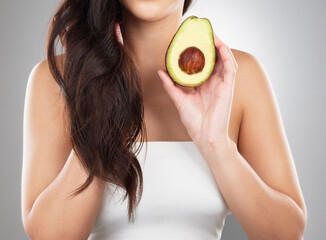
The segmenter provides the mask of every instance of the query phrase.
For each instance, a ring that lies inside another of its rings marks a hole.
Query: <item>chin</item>
[[[139,20],[148,21],[156,21],[163,18],[168,15],[178,10],[182,11],[184,0],[120,0],[120,2],[126,9],[126,10]]]

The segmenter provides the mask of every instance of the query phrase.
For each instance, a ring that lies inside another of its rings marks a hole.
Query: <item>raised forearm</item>
[[[86,180],[87,174],[79,162],[77,155],[72,151],[67,161],[59,175],[55,179],[38,197],[34,203],[27,219],[28,233],[32,239],[87,239],[87,235],[91,230],[92,225],[95,221],[99,209],[105,186],[104,182],[96,178],[86,190],[75,197],[69,198],[69,195]]]
[[[234,215],[241,224],[250,239],[283,239],[292,240],[302,239],[303,232],[305,227],[305,219],[302,211],[294,201],[286,195],[268,186],[257,174],[237,150],[236,146],[233,141],[230,145],[217,145],[199,144],[199,149],[212,170],[214,176],[221,192],[224,198]]]

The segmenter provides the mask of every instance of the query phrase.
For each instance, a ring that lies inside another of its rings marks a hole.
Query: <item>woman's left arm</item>
[[[158,73],[163,82],[163,86],[173,101],[188,132],[210,167],[225,201],[238,221],[250,239],[297,240],[302,239],[307,220],[307,212],[290,149],[286,137],[277,103],[267,75],[262,66],[252,55],[242,52],[238,64],[229,47],[214,34],[214,40],[217,54],[215,66],[212,74],[206,82],[187,93],[174,83],[165,71],[159,69]],[[238,146],[230,139],[228,134],[235,79],[236,77],[238,86],[241,91],[238,96],[243,108],[238,140]]]
[[[224,199],[250,239],[265,240],[297,240],[302,239],[307,220],[307,211],[301,191],[294,163],[286,137],[276,99],[266,73],[263,68],[253,56],[247,53],[241,52],[236,59],[229,47],[214,34],[214,39],[216,50],[216,62],[212,74],[206,82],[189,92],[184,91],[176,85],[164,70],[159,70],[158,73],[163,82],[163,86],[173,101],[188,132],[211,169]],[[238,100],[242,105],[242,116],[237,144],[231,140],[228,134],[235,81],[237,81],[238,95]]]
[[[242,226],[250,239],[258,239],[297,240],[302,239],[307,220],[307,212],[303,196],[300,187],[292,155],[286,137],[276,99],[264,68],[252,55],[245,53],[241,58],[237,75],[238,82],[241,93],[238,100],[243,104],[243,109],[237,147],[233,141],[227,141],[214,144],[201,144],[199,149],[210,166],[223,196],[233,214]]]

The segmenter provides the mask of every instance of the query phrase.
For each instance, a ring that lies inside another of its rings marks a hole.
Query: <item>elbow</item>
[[[26,233],[28,235],[29,239],[34,240],[38,240],[47,239],[47,235],[46,237],[44,233],[43,235],[40,230],[42,229],[40,228],[36,228],[38,227],[34,225],[36,224],[33,224],[30,216],[25,216],[23,219],[23,226]]]
[[[298,221],[299,222],[295,232],[293,235],[293,239],[296,240],[302,240],[303,238],[304,233],[307,223],[307,212],[305,208],[304,210],[300,211],[300,217]]]
[[[271,225],[274,227],[271,230],[271,226],[269,223],[269,228],[265,226],[264,226],[259,229],[264,230],[256,233],[260,235],[253,236],[252,240],[253,239],[265,239],[272,240],[276,239],[281,240],[303,240],[303,237],[305,229],[307,222],[307,217],[306,210],[302,211],[297,211],[300,213],[294,215],[296,216],[290,219],[289,217],[281,226],[278,221]]]
[[[76,231],[75,234],[70,234],[65,228],[65,231],[61,231],[53,226],[44,227],[44,223],[42,227],[40,224],[36,224],[31,217],[31,216],[28,215],[23,217],[23,227],[26,233],[31,240],[58,240],[56,239],[65,240],[77,240],[84,239],[80,237],[82,236],[76,236]]]
[[[52,232],[54,231],[48,232],[42,231],[38,231],[36,232],[30,229],[25,229],[26,234],[28,235],[29,239],[34,240],[58,240],[56,239],[65,240],[79,240],[83,238],[77,237],[74,235],[72,236],[68,234],[60,234],[59,232],[55,233]]]
[[[290,239],[298,240],[302,240],[303,238],[304,233],[307,223],[308,216],[307,214],[307,210],[305,205],[302,206],[304,207],[299,208],[300,210],[300,214],[298,214],[297,223],[295,228],[293,228],[297,231],[294,231],[293,236],[294,237]]]
[[[38,239],[34,236],[36,235],[33,233],[32,225],[31,221],[30,214],[24,214],[22,218],[22,222],[25,233],[27,234],[30,239]]]
[[[292,222],[294,223],[289,225],[289,226],[293,226],[287,231],[287,234],[278,237],[278,239],[291,240],[303,240],[303,237],[304,233],[307,223],[307,213],[305,209],[302,211],[300,211],[300,213],[296,219],[297,220]]]

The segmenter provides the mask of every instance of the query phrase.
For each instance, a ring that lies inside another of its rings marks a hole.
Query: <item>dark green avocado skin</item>
[[[168,70],[167,63],[167,54],[171,45],[171,44],[173,41],[173,40],[183,24],[185,23],[187,19],[198,18],[198,17],[193,15],[188,17],[187,17],[180,25],[175,33],[172,38],[167,48],[165,55],[165,69],[168,74],[175,84],[182,87],[190,87],[188,88],[199,86],[205,82],[209,77],[209,75],[206,80],[201,83],[197,85],[191,86],[187,86],[179,84],[178,82],[174,80],[174,79],[170,74]],[[213,30],[212,25],[208,18],[200,18],[202,19],[206,19],[210,25],[210,26],[212,30],[212,39],[214,43]],[[216,51],[215,48],[214,46],[214,51]],[[216,52],[215,55],[216,57]]]

